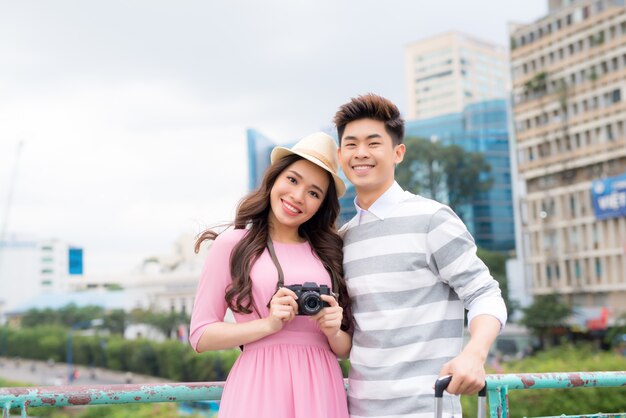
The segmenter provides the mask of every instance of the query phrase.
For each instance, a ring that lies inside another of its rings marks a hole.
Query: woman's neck
[[[270,217],[269,224],[269,235],[274,242],[289,244],[294,243],[301,243],[305,241],[298,233],[298,228],[287,228],[280,224]]]

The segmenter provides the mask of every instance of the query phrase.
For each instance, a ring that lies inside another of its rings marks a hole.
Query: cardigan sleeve
[[[494,316],[500,321],[502,330],[508,317],[498,282],[492,276],[487,267],[477,255],[475,242],[465,225],[449,207],[445,206],[434,213],[430,220],[427,235],[431,269],[438,275],[440,279],[454,289],[468,311],[468,323],[479,314],[488,314]]]

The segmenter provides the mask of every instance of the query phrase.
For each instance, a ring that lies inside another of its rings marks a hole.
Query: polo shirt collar
[[[368,210],[361,208],[358,204],[358,195],[355,199],[354,202],[358,216],[359,224],[364,214],[368,213],[382,220],[388,217],[392,212],[396,205],[405,199],[405,192],[395,180],[394,183],[372,204]]]

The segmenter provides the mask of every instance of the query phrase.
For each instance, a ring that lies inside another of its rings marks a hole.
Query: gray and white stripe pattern
[[[341,230],[344,240],[344,268],[355,320],[349,386],[350,417],[432,417],[434,402],[433,385],[441,368],[445,363],[459,354],[463,344],[464,309],[468,309],[474,301],[485,295],[499,295],[500,290],[483,263],[475,256],[476,246],[465,226],[449,208],[432,200],[408,194],[408,198],[397,205],[391,216],[381,220],[366,211],[358,224],[356,217]],[[459,398],[449,396],[444,402],[444,413],[461,417]]]

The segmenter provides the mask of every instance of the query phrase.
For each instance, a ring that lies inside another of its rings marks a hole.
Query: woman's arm
[[[253,342],[272,334],[282,329],[285,323],[289,322],[295,318],[298,308],[296,301],[297,297],[294,292],[286,288],[280,288],[272,298],[270,302],[270,313],[266,318],[258,319],[249,322],[237,323],[215,322],[207,325],[195,348],[197,352],[202,352],[210,350],[217,350],[235,347]]]
[[[334,297],[327,295],[321,295],[320,298],[331,306],[323,309],[317,314],[312,317],[318,324],[321,330],[326,336],[333,352],[340,358],[348,358],[352,344],[352,335],[340,329],[343,316],[343,310]]]

